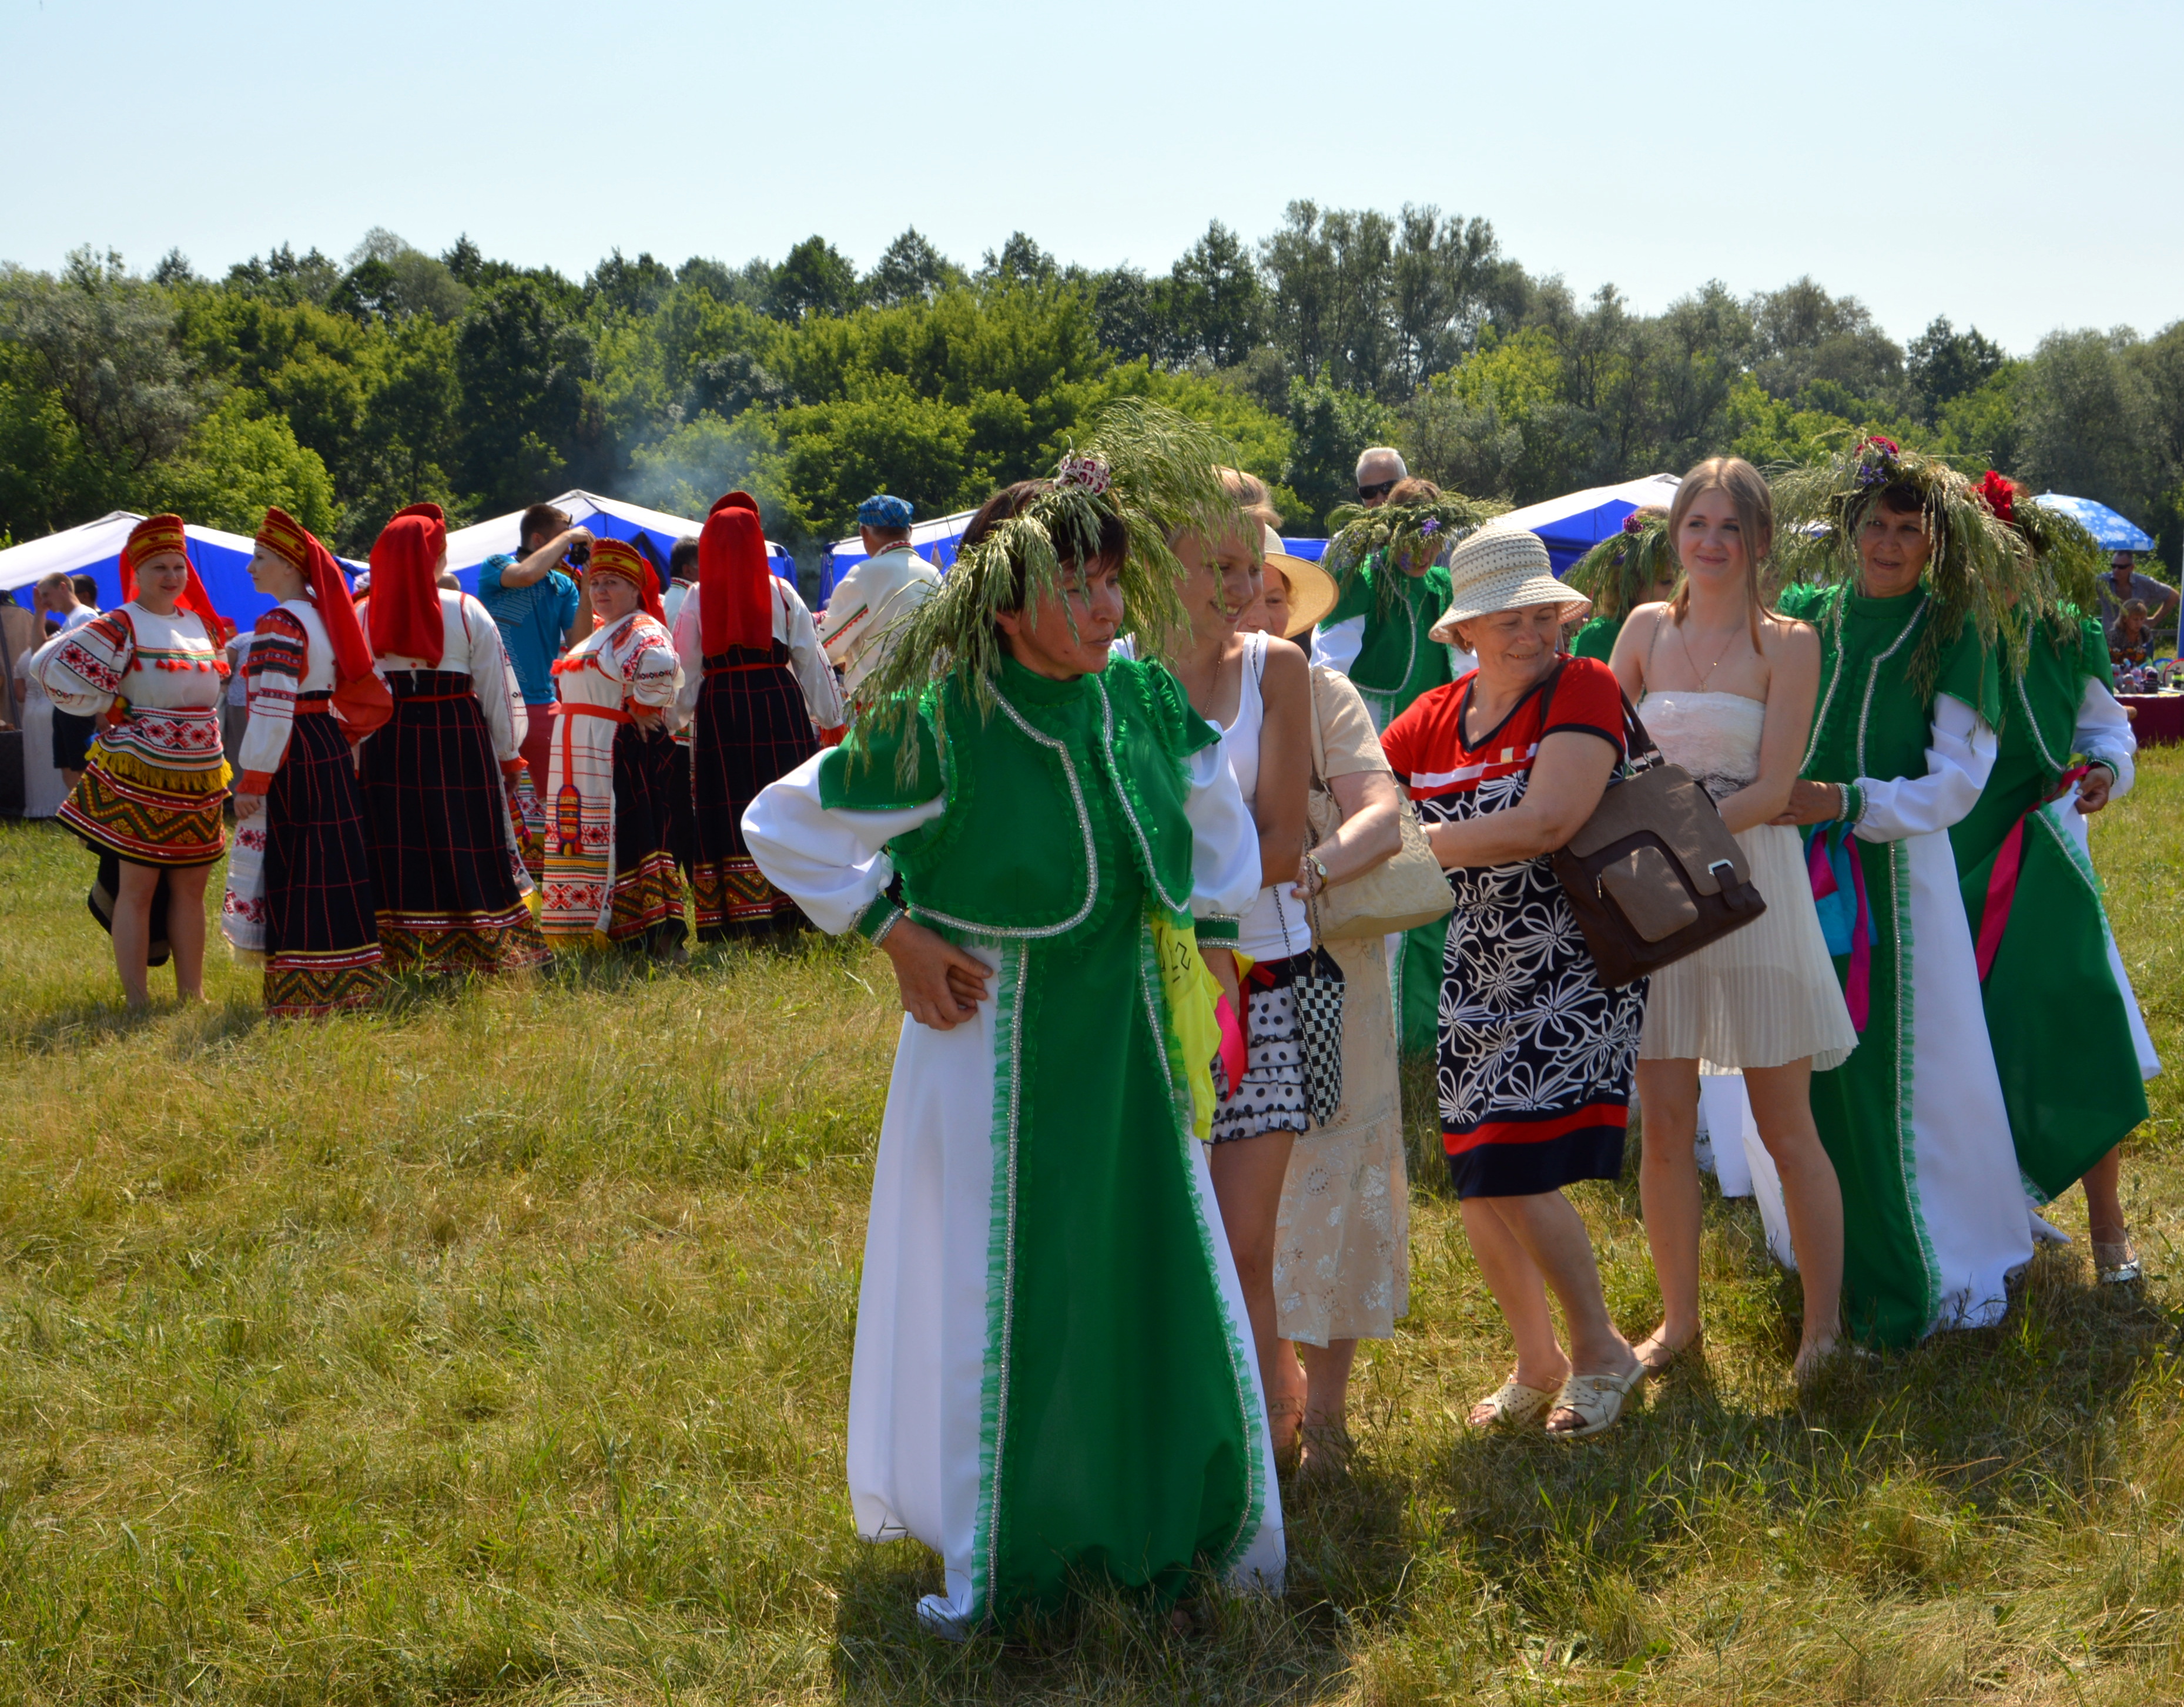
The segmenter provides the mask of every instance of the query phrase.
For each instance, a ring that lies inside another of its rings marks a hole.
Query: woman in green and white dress
[[[2010,600],[2031,589],[2023,555],[1960,474],[1876,437],[1828,465],[1787,478],[1777,491],[1778,550],[1819,584],[1791,587],[1778,609],[1816,627],[1821,641],[1819,703],[1800,777],[1780,822],[1810,826],[1807,854],[1824,928],[1860,1042],[1846,1062],[1812,1076],[1812,1112],[1841,1183],[1844,1212],[1844,1318],[1852,1338],[1903,1346],[1938,1328],[1991,1326],[2006,1312],[2008,1282],[2031,1258],[2031,1225],[1979,994],[1979,979],[1948,831],[1975,809],[1995,764],[2002,703],[1994,637]]]
[[[1119,623],[1179,619],[1170,533],[1233,508],[1212,475],[1217,445],[1195,457],[1206,486],[1189,489],[1190,457],[1147,453],[1145,438],[1190,442],[1184,423],[1142,407],[1108,418],[1089,457],[1066,459],[1061,479],[1007,488],[974,517],[949,582],[911,619],[850,737],[764,791],[743,821],[760,868],[826,931],[861,930],[894,960],[906,1011],[877,1159],[850,1398],[849,1471],[855,1521],[867,1539],[914,1536],[942,1556],[944,1587],[919,1602],[920,1616],[944,1634],[1063,1605],[1081,1585],[1102,1581],[1172,1602],[1199,1569],[1276,1588],[1284,1567],[1280,1508],[1251,1329],[1199,1138],[1210,1112],[1213,977],[1234,1004],[1234,963],[1221,941],[1261,886],[1257,839],[1217,738],[1164,668],[1105,655]]]

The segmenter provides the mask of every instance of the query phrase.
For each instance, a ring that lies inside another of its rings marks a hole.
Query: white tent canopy
[[[118,510],[97,520],[0,551],[0,589],[14,592],[30,587],[52,572],[92,575],[98,583],[102,607],[120,603],[119,559],[130,531],[143,516]],[[257,548],[252,538],[216,529],[190,524],[186,527],[194,566],[221,616],[248,628],[274,601],[255,590],[247,568]],[[362,565],[343,560],[343,567],[354,575]]]
[[[643,534],[664,565],[677,541],[699,534],[703,523],[574,488],[546,502],[598,536],[632,542]],[[467,591],[476,592],[477,570],[487,559],[496,554],[516,555],[520,546],[521,509],[452,531],[448,537],[448,562]],[[770,541],[767,547],[774,574],[794,583],[796,571],[793,559],[783,548]]]
[[[1624,518],[1641,508],[1655,505],[1665,509],[1673,503],[1680,477],[1663,473],[1613,485],[1582,490],[1524,507],[1496,520],[1496,525],[1521,527],[1538,534],[1548,548],[1557,574],[1562,573],[1599,541],[1620,530]]]

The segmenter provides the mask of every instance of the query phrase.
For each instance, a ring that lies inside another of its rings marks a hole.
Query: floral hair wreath
[[[925,707],[942,742],[947,696],[937,691],[951,681],[960,684],[983,718],[996,703],[993,683],[1005,652],[996,616],[1061,594],[1067,566],[1094,559],[1112,523],[1121,521],[1126,540],[1118,576],[1124,604],[1123,631],[1136,635],[1139,657],[1153,656],[1190,621],[1178,592],[1185,575],[1171,542],[1184,532],[1216,533],[1234,524],[1239,509],[1217,470],[1238,459],[1234,448],[1214,429],[1143,399],[1124,398],[1101,412],[1082,447],[1071,447],[1029,503],[960,553],[938,591],[887,631],[892,637],[885,662],[861,687],[852,720],[878,732]],[[905,781],[916,768],[916,742],[904,742],[899,764]]]
[[[1655,585],[1677,581],[1681,570],[1669,534],[1667,509],[1648,505],[1624,517],[1619,531],[1594,546],[1564,574],[1565,583],[1592,599],[1594,615],[1619,620],[1648,597]]]
[[[2023,486],[1990,468],[1975,490],[1990,512],[2015,533],[2040,582],[2041,597],[2036,604],[2042,630],[2059,649],[2075,646],[2083,619],[2098,610],[2098,581],[2105,560],[2100,547],[2083,525],[2072,516],[2033,502]]]
[[[1876,433],[1817,464],[1781,471],[1772,481],[1778,521],[1776,558],[1787,580],[1855,587],[1860,572],[1857,542],[1864,525],[1890,488],[1908,488],[1916,495],[1931,548],[1922,580],[1933,612],[1910,661],[1914,681],[1930,687],[1938,675],[1942,653],[1970,620],[1986,645],[2006,635],[2016,663],[2022,664],[2023,632],[2004,620],[2014,605],[2044,617],[2055,603],[2032,552],[1969,479],[1940,459],[1914,451]]]
[[[1377,558],[1394,562],[1428,550],[1435,556],[1495,517],[1507,512],[1511,506],[1501,501],[1474,499],[1458,492],[1444,492],[1439,498],[1418,503],[1385,503],[1371,509],[1353,503],[1337,507],[1329,518],[1336,530],[1322,561],[1345,594],[1367,561]],[[1395,599],[1395,576],[1383,576],[1376,597],[1384,609]]]

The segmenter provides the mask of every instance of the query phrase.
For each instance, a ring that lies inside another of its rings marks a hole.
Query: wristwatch
[[[1318,881],[1314,892],[1329,887],[1331,881],[1328,870],[1320,857],[1316,854],[1308,854],[1306,857],[1307,865],[1318,874]]]

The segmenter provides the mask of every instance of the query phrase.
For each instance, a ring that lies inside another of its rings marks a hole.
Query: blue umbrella
[[[2069,515],[2084,525],[2101,548],[2107,550],[2152,553],[2156,549],[2156,541],[2123,515],[2097,501],[2049,492],[2038,495],[2034,501],[2042,506]]]

